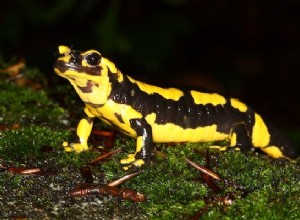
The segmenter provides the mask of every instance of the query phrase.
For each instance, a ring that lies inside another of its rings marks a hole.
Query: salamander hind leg
[[[291,160],[292,161],[298,157],[299,157],[299,153],[289,140],[287,140],[285,136],[271,124],[268,124],[268,131],[270,135],[269,142],[267,146],[261,147],[261,150],[267,154],[274,158],[286,158]]]
[[[153,148],[153,143],[152,130],[151,126],[147,123],[145,119],[131,119],[130,121],[131,127],[135,130],[137,134],[136,147],[136,152],[133,154],[129,154],[127,158],[121,160],[122,165],[123,164],[127,164],[124,168],[126,171],[130,168],[136,167],[139,168],[145,164],[148,163],[151,157],[152,152]]]

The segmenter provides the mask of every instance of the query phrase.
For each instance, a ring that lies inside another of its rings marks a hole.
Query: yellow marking
[[[58,48],[60,54],[65,56],[61,57],[60,57],[57,59],[66,63],[71,63],[69,62],[71,57],[70,54],[71,50],[68,48],[64,48],[64,46]]]
[[[115,65],[114,63],[107,59],[103,57],[101,57],[101,61],[99,65],[100,66],[102,70],[101,71],[101,76],[108,76],[108,71],[109,69],[112,74],[115,74],[118,81],[119,82],[121,82],[123,79],[123,74],[118,69]],[[98,51],[94,50],[90,50],[83,53],[82,56],[84,56],[91,53],[96,53],[100,55],[101,55]],[[88,61],[84,60],[82,62],[82,66],[91,66],[86,62]],[[98,77],[97,75],[96,77]]]
[[[231,106],[237,109],[241,112],[246,112],[248,108],[245,104],[236,99],[232,98],[230,99],[231,105]]]
[[[85,113],[88,117],[93,118],[95,117],[95,115],[91,113],[88,107],[85,107],[84,110]]]
[[[64,147],[65,152],[74,152],[74,149],[70,147],[66,146],[67,147]]]
[[[152,126],[153,141],[157,143],[168,142],[203,142],[214,141],[225,140],[229,138],[229,134],[223,133],[217,131],[217,125],[215,124],[208,126],[200,127],[193,129],[189,128],[185,129],[177,125],[170,123],[165,124],[161,125],[154,123],[157,114],[154,113],[147,115],[145,119],[146,119],[148,123]]]
[[[101,66],[104,70],[106,66],[106,71],[108,71],[108,69],[113,73],[117,75],[117,78],[118,82],[124,81],[123,80],[123,75],[115,65],[114,63],[107,59],[103,57],[102,57],[100,66]],[[106,74],[108,74],[107,72]]]
[[[235,133],[233,133],[230,138],[230,145],[231,147],[236,146],[237,136],[237,134]]]
[[[87,144],[75,143],[70,144],[70,147],[66,147],[65,146],[65,151],[69,152],[68,151],[68,148],[69,148],[73,149],[70,151],[75,151],[77,153],[81,153],[79,152],[85,151],[89,149]]]
[[[265,147],[269,144],[270,140],[270,135],[268,131],[268,129],[266,125],[262,119],[261,116],[256,113],[255,114],[255,123],[253,127],[252,136],[252,143],[254,147]]]
[[[97,83],[92,86],[92,92],[90,93],[83,93],[80,91],[78,91],[82,93],[81,97],[82,96],[84,96],[87,100],[87,102],[95,104],[103,104],[106,102],[109,95],[111,91],[112,87],[111,88],[111,83],[109,82],[109,78],[104,76],[98,76],[98,77],[97,81],[91,81]]]
[[[60,54],[63,54],[68,55],[70,53],[71,49],[69,47],[61,45],[61,46],[58,47],[58,50]]]
[[[88,150],[88,145],[86,144],[77,143],[73,143],[69,144],[68,142],[63,142],[63,146],[66,152],[73,152],[75,151],[76,153],[80,153],[80,152]]]
[[[133,166],[131,165],[137,166],[135,167],[140,167],[145,164],[145,161],[142,159],[135,160],[135,158],[126,158],[128,159],[124,159],[120,160],[120,163],[123,164],[131,164],[128,166],[123,167],[124,170],[127,170]]]
[[[278,147],[274,146],[267,146],[269,147],[261,148],[262,151],[271,156],[274,158],[284,157],[281,151]]]
[[[192,98],[193,96],[194,101],[196,104],[200,104],[204,105],[211,104],[215,106],[218,105],[222,105],[226,104],[226,99],[222,96],[216,93],[208,94],[209,93],[204,93],[192,90],[191,92]]]
[[[172,100],[177,101],[183,96],[183,92],[181,90],[174,88],[163,88],[152,85],[147,84],[139,81],[135,80],[128,76],[129,80],[133,83],[137,84],[140,89],[150,95],[156,93],[162,96],[166,99],[170,99]]]
[[[115,113],[121,115],[122,119],[123,119],[124,123],[130,125],[130,119],[133,119],[142,118],[142,114],[141,113],[137,111],[129,105],[116,103],[112,100],[108,100],[103,107],[96,109],[102,114],[100,115],[105,115],[106,118],[114,120],[115,124],[118,125],[119,125],[119,120],[116,118]],[[113,118],[110,117],[113,116]]]
[[[143,137],[142,136],[138,136],[136,140],[136,153],[141,151],[143,144],[143,140],[142,139]]]
[[[130,106],[125,104],[120,104],[116,103],[112,100],[108,100],[102,107],[96,108],[88,104],[86,104],[86,105],[89,110],[91,114],[101,119],[108,124],[112,124],[116,126],[121,129],[120,130],[121,132],[126,131],[125,134],[130,136],[132,137],[136,137],[136,132],[131,128],[130,123],[130,119],[142,118],[142,114],[134,109]],[[118,119],[115,114],[119,114],[124,122],[125,123],[121,123]]]
[[[118,81],[119,82],[121,82],[123,80],[123,76],[122,74],[115,65],[114,63],[107,59],[103,57],[102,56],[100,62],[99,66],[102,68],[101,73],[102,76],[108,76],[108,68],[112,74],[115,74]],[[96,53],[100,55],[101,57],[101,55],[98,51],[94,50],[90,50],[83,53],[82,52],[82,56],[85,56],[91,53]],[[86,66],[89,67],[92,65],[89,65],[85,59],[82,62],[82,66]]]
[[[91,49],[89,50],[88,50],[84,52],[81,53],[82,56],[85,56],[92,53],[96,53],[100,55],[101,55],[97,50]]]
[[[128,154],[127,157],[130,158],[135,158],[135,154]]]
[[[212,145],[208,147],[211,149],[218,149],[219,151],[223,151],[227,150],[227,146],[222,146]]]
[[[76,71],[78,70],[69,69],[63,73],[61,72],[56,68],[55,67],[55,72],[59,75],[69,80],[82,100],[87,103],[99,104],[103,104],[107,101],[107,97],[108,97],[111,91],[111,84],[109,81],[109,77],[104,75],[98,76],[91,75],[81,72]],[[86,87],[89,80],[92,84],[91,86],[92,92],[88,93],[83,93],[79,87]]]
[[[135,161],[131,164],[133,164],[137,167],[141,167],[144,163],[145,165],[145,161],[141,159],[139,159]]]
[[[90,135],[92,129],[93,123],[89,123],[86,119],[81,119],[77,127],[77,134],[80,140],[80,143],[86,145],[87,145],[87,141]]]
[[[127,158],[121,159],[120,162],[121,164],[125,164],[132,163],[134,160],[135,162],[135,154],[128,154]]]

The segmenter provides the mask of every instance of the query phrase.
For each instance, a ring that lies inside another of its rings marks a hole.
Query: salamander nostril
[[[69,55],[70,55],[70,59],[69,62],[75,64],[79,64],[77,65],[81,64],[83,58],[80,52],[72,50]]]
[[[101,55],[98,53],[94,52],[90,54],[88,54],[85,58],[85,59],[89,65],[95,66],[99,64],[101,60]]]

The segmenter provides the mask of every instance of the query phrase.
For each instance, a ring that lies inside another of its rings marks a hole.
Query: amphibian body
[[[136,138],[136,152],[129,155],[127,159],[122,160],[121,163],[139,167],[150,159],[154,143],[171,142],[202,142],[228,140],[230,147],[237,147],[244,151],[254,148],[258,148],[269,155],[275,158],[283,157],[294,158],[298,156],[297,152],[289,143],[273,126],[266,123],[259,114],[245,104],[234,98],[227,98],[219,94],[190,90],[183,90],[175,88],[162,88],[141,82],[121,73],[114,63],[105,58],[96,50],[90,50],[83,52],[76,51],[64,46],[59,46],[59,57],[54,65],[54,69],[57,74],[69,80],[82,100],[85,104],[85,117],[81,119],[77,127],[78,143],[65,144],[65,150],[80,152],[88,149],[88,138],[91,132],[94,118],[98,118],[127,135]]]

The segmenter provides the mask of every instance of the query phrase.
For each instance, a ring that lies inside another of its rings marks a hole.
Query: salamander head
[[[59,56],[54,65],[54,69],[57,74],[63,77],[68,79],[73,78],[75,81],[79,78],[84,78],[97,81],[97,76],[107,76],[116,78],[121,77],[121,74],[113,63],[101,56],[99,52],[95,50],[90,50],[82,52],[76,51],[66,46],[59,46],[58,49]],[[108,75],[113,74],[110,76]]]
[[[84,102],[91,102],[95,104],[101,101],[99,97],[105,97],[110,93],[112,81],[119,81],[119,82],[123,80],[123,76],[113,63],[107,59],[101,56],[99,52],[95,50],[90,50],[82,52],[76,51],[66,46],[58,46],[58,52],[59,56],[54,64],[54,71],[59,75],[69,80],[74,87],[76,91]]]

